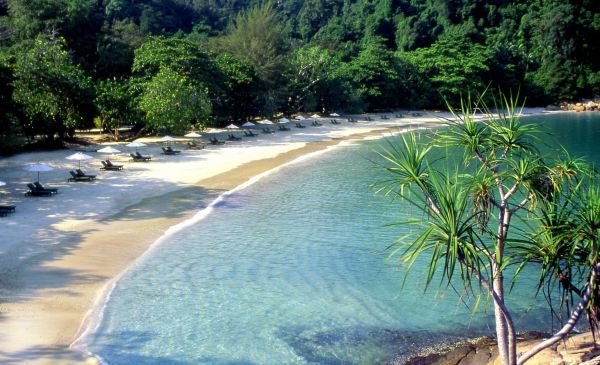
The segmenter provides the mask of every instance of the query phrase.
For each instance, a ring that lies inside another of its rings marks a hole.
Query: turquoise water
[[[367,185],[384,176],[372,163],[372,150],[382,141],[369,141],[344,147],[286,167],[253,185],[226,198],[206,219],[174,235],[146,256],[118,282],[106,307],[98,329],[87,341],[89,350],[111,365],[124,364],[371,364],[405,356],[423,348],[459,338],[493,333],[493,313],[485,306],[472,316],[468,306],[474,302],[460,290],[432,288],[425,293],[419,273],[425,263],[418,263],[414,273],[402,289],[403,274],[394,261],[386,261],[386,246],[403,233],[404,228],[385,226],[413,213],[409,207],[374,195]],[[573,153],[600,161],[600,144],[593,138],[600,135],[600,118],[586,113],[529,118],[533,121],[544,122]],[[547,329],[539,326],[549,318],[543,302],[536,306],[532,295],[537,277],[524,275],[526,280],[511,293],[511,305],[519,330]]]

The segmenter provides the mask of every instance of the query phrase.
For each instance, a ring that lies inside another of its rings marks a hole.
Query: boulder
[[[594,111],[598,109],[598,104],[592,101],[589,101],[584,105],[586,110],[590,111]]]

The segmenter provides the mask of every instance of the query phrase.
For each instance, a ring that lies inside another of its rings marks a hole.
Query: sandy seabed
[[[378,116],[372,116],[372,120],[349,123],[342,119],[339,125],[330,124],[328,119],[321,120],[322,127],[314,127],[306,120],[307,128],[278,131],[219,146],[207,146],[203,151],[184,150],[186,138],[171,145],[183,152],[175,156],[163,156],[157,138],[142,140],[148,145],[138,150],[145,155],[152,155],[151,163],[131,163],[127,154],[132,151],[121,144],[109,144],[124,152],[116,155],[104,155],[94,151],[104,146],[88,146],[85,151],[95,159],[82,162],[81,167],[87,173],[99,175],[92,183],[67,182],[68,171],[77,167],[77,162],[65,160],[74,150],[27,153],[0,159],[0,179],[8,184],[0,189],[0,203],[17,205],[16,213],[0,219],[0,364],[95,364],[94,358],[73,348],[72,344],[88,327],[90,315],[98,305],[113,282],[170,227],[185,221],[210,204],[215,197],[244,183],[253,177],[311,153],[332,148],[344,141],[384,136],[414,128],[439,124],[442,114],[426,114],[421,117],[392,118],[383,120]],[[43,184],[59,189],[59,193],[51,197],[25,197],[26,184],[37,179],[36,173],[24,171],[23,167],[35,163],[51,165],[55,170],[39,174]],[[108,157],[116,164],[125,164],[124,171],[102,171],[100,161]]]

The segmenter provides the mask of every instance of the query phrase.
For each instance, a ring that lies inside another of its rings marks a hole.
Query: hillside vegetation
[[[468,92],[489,86],[526,95],[531,106],[600,95],[600,2],[557,0],[509,1],[447,0],[279,0],[275,2],[229,0],[0,0],[0,134],[7,142],[12,135],[43,136],[48,140],[69,136],[76,129],[95,125],[110,131],[127,123],[154,132],[180,133],[192,126],[221,125],[250,118],[303,111],[361,112],[397,108],[429,108],[442,106],[444,97],[453,102]]]

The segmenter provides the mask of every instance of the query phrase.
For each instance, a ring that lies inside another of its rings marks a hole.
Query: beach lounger
[[[372,121],[373,120],[370,116],[366,116],[365,119],[367,121]]]
[[[32,196],[50,196],[57,193],[57,189],[46,189],[38,182],[34,183],[28,183],[27,185],[30,190],[29,191],[25,193],[25,195]]]
[[[78,176],[85,177],[90,177],[91,179],[95,179],[97,175],[93,175],[85,174],[82,170],[78,169],[76,169],[75,172],[76,172]]]
[[[251,131],[244,131],[244,135],[248,137],[255,137],[259,135],[259,134],[254,133]]]
[[[194,142],[189,142],[187,143],[188,149],[195,150],[200,150],[205,148],[204,144],[199,145]]]
[[[279,125],[278,128],[281,131],[290,131],[291,129],[283,125]]]
[[[130,155],[132,159],[133,162],[146,162],[150,161],[151,157],[138,155],[140,154],[138,153],[136,154],[130,153]]]
[[[266,134],[270,134],[275,133],[267,127],[262,129],[262,133]]]
[[[123,169],[123,165],[115,165],[109,160],[105,160],[107,161],[102,161],[100,162],[104,165],[103,166],[101,169],[101,170],[114,171],[118,171]]]
[[[9,214],[14,213],[16,208],[14,205],[0,205],[0,216],[5,216]]]
[[[162,147],[163,152],[162,153],[166,155],[175,155],[180,153],[182,151],[176,150],[174,150],[169,146],[165,147]]]
[[[306,126],[305,126],[300,123],[296,123],[296,128],[306,128]]]
[[[68,178],[68,181],[73,182],[89,182],[93,180],[94,179],[88,176],[81,176],[71,170],[69,172],[71,176],[71,178]]]
[[[395,117],[398,118],[403,118],[403,116],[400,112],[400,114],[396,114]]]
[[[314,121],[311,123],[312,125],[318,127],[323,125],[317,121]]]
[[[213,138],[209,139],[209,140],[212,145],[218,145],[225,144],[225,141],[221,141],[216,138]]]
[[[139,158],[149,160],[147,161],[151,160],[151,156],[144,156],[140,154],[140,153],[136,151],[135,155]]]
[[[33,183],[36,188],[42,190],[51,191],[49,192],[57,193],[58,191],[58,189],[56,188],[48,188],[44,187],[41,183],[37,182],[35,182]]]
[[[228,140],[231,141],[239,141],[243,138],[239,137],[238,137],[232,134],[229,134],[228,136]]]
[[[383,120],[387,120],[390,118],[386,115],[382,115],[381,118]]]
[[[351,117],[346,119],[348,120],[347,121],[351,123],[355,123],[358,121]]]

